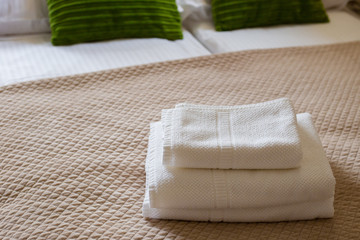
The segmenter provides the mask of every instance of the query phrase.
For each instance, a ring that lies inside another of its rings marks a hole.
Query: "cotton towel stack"
[[[227,107],[221,106],[214,107],[198,105],[180,104],[173,109],[163,110],[161,122],[151,123],[148,151],[146,162],[146,188],[142,214],[147,218],[207,221],[248,222],[261,221],[285,221],[332,217],[334,213],[333,207],[335,180],[310,116],[306,113],[296,115],[289,100],[284,98],[263,103],[248,105]]]

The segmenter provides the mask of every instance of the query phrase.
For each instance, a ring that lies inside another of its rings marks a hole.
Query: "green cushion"
[[[182,39],[181,19],[176,5],[175,0],[47,0],[52,34],[52,41],[53,45],[67,45],[84,42],[88,42],[121,38],[163,38],[171,40]]]
[[[329,22],[329,20],[321,0],[212,0],[212,10],[216,31],[225,31],[237,29],[284,24],[316,23]]]

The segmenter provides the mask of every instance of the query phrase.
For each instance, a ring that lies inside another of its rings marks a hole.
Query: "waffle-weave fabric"
[[[301,144],[296,121],[296,117],[291,103],[287,97],[270,101],[255,104],[235,106],[211,106],[186,104],[177,104],[175,109],[163,109],[161,122],[164,130],[163,165],[185,168],[251,169],[282,169],[299,167],[302,156]]]
[[[360,141],[359,134],[360,112],[360,41],[344,44],[312,47],[248,51],[132,67],[81,75],[42,80],[3,87],[0,92],[0,239],[220,239],[334,239],[358,239],[360,232]],[[159,121],[161,109],[171,108],[178,102],[213,105],[235,105],[256,103],[286,96],[293,102],[296,113],[307,112],[311,114],[336,180],[334,205],[335,214],[333,219],[308,221],[269,223],[215,223],[159,220],[144,220],[141,211],[145,188],[145,162],[150,122]]]

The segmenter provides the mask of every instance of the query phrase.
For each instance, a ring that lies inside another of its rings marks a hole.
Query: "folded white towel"
[[[334,214],[333,202],[334,198],[311,202],[298,203],[287,205],[264,207],[251,208],[225,209],[164,209],[150,208],[148,189],[146,189],[145,197],[143,205],[143,216],[146,218],[183,220],[193,221],[230,222],[268,222],[281,221],[302,220],[306,220],[318,218],[331,218]]]
[[[230,170],[208,169],[191,169],[167,167],[162,164],[163,149],[162,128],[161,123],[155,123],[151,125],[148,153],[146,163],[147,182],[149,186],[150,208],[169,208],[173,209],[180,208],[205,208],[209,209],[216,208],[238,208],[267,207],[325,200],[334,196],[335,181],[328,161],[322,148],[320,140],[312,123],[310,114],[298,114],[297,119],[303,150],[303,157],[300,168],[275,170]]]
[[[295,113],[289,99],[283,98],[267,102],[240,106],[214,106],[180,104],[174,109],[162,110],[162,122],[164,130],[164,142],[163,161],[164,165],[188,168],[248,169],[274,169],[298,167],[302,157],[301,145],[297,128]]]

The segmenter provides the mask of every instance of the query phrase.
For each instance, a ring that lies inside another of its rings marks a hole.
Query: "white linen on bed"
[[[45,78],[77,74],[134,65],[200,56],[211,54],[187,31],[183,31],[184,39],[175,41],[154,38],[150,39],[127,39],[89,43],[78,44],[70,46],[52,46],[50,42],[50,34],[18,36],[16,37],[0,37],[0,86],[20,82]]]
[[[285,25],[269,27],[244,29],[231,31],[219,32],[215,31],[214,26],[211,20],[193,21],[190,18],[186,23],[187,28],[192,32],[197,39],[213,53],[219,53],[255,49],[277,48],[284,47],[303,46],[327,44],[339,43],[360,40],[360,19],[344,11],[334,10],[328,12],[330,23],[320,24]]]
[[[164,219],[196,221],[225,222],[268,222],[281,221],[304,220],[319,218],[329,218],[333,217],[334,213],[333,203],[334,199],[333,197],[325,200],[284,205],[259,208],[235,208],[215,209],[217,208],[209,209],[185,209],[183,208],[179,209],[151,208],[150,206],[148,189],[146,186],[142,213],[145,218]]]

